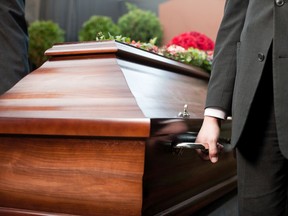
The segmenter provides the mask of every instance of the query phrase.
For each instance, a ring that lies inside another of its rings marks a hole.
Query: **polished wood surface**
[[[125,80],[125,78],[116,61],[115,56],[108,55],[104,56],[91,57],[88,59],[74,59],[54,60],[46,62],[43,66],[26,77],[13,88],[5,94],[0,97],[0,121],[1,133],[30,134],[80,135],[117,136],[147,137],[149,133],[148,121],[144,119],[145,117],[139,108]]]
[[[209,75],[200,69],[179,63],[134,47],[113,41],[55,45],[45,53],[51,58],[39,68],[28,75],[7,92],[0,96],[0,215],[28,216],[65,215],[101,216],[122,215],[189,215],[235,188],[236,178],[236,165],[232,152],[223,153],[221,162],[215,165],[201,161],[194,151],[185,151],[181,156],[171,150],[171,136],[188,130],[197,132],[201,125]],[[183,111],[186,103],[191,118],[184,120],[178,117],[178,113]],[[167,122],[169,138],[163,141],[159,135]],[[222,132],[225,137],[230,137],[230,124],[228,121]]]
[[[223,152],[219,157],[219,162],[213,164],[209,161],[204,161],[199,157],[194,149],[172,150],[169,135],[164,136],[157,136],[153,136],[147,143],[146,147],[145,160],[143,206],[142,211],[145,216],[160,215],[192,215],[202,208],[219,198],[236,187],[236,167],[235,158],[232,152]],[[199,131],[202,121],[201,119],[189,119],[187,124],[190,131]],[[227,121],[222,124],[221,138],[230,137],[231,121]],[[155,133],[160,133],[156,128]],[[166,126],[170,127],[171,123]]]
[[[154,68],[148,65],[138,65],[134,63],[122,61],[118,61],[121,67],[130,88],[134,95],[137,102],[144,114],[146,116],[150,118],[178,118],[179,112],[184,112],[184,106],[186,103],[191,118],[202,118],[206,96],[207,80],[197,78],[196,80],[194,76],[189,76],[172,72],[167,70]]]
[[[36,210],[40,212],[63,213],[78,215],[114,215],[116,211],[118,215],[140,215],[142,202],[142,181],[144,166],[144,156],[145,142],[142,140],[135,140],[83,138],[67,137],[63,138],[55,137],[44,137],[2,136],[0,144],[0,168],[1,172],[0,187],[0,203],[2,207],[23,209],[30,210]]]
[[[200,68],[182,63],[145,50],[136,48],[132,45],[125,44],[118,41],[100,41],[98,42],[91,42],[64,44],[63,45],[59,44],[54,46],[46,51],[45,53],[47,56],[54,57],[66,56],[67,57],[76,56],[80,57],[81,55],[106,54],[108,53],[117,55],[118,58],[123,59],[129,62],[136,62],[140,65],[149,65],[154,68],[164,69],[168,71],[173,71],[173,73],[184,74],[195,77],[208,80],[210,75],[207,72]]]

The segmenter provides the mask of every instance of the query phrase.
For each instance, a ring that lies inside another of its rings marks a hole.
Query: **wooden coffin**
[[[72,43],[55,45],[45,53],[52,57],[39,68],[28,75],[7,92],[0,97],[0,215],[83,215],[87,216],[106,215],[130,216],[135,215],[190,215],[232,190],[236,187],[236,165],[232,152],[223,152],[217,165],[200,159],[194,150],[177,151],[170,145],[174,136],[187,130],[197,132],[201,125],[208,78],[208,74],[201,70],[128,45],[113,41],[104,42]],[[180,119],[177,114],[182,111],[186,103],[191,118]],[[223,136],[230,137],[230,121],[223,123]]]

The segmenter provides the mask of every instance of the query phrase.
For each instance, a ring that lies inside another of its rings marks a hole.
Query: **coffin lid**
[[[67,43],[55,45],[44,53],[51,58],[39,68],[29,74],[20,81],[11,89],[0,97],[0,134],[37,135],[97,136],[138,137],[149,137],[150,131],[150,119],[155,118],[177,118],[178,112],[182,111],[185,104],[191,107],[191,118],[201,118],[205,100],[207,81],[209,77],[208,73],[199,68],[190,66],[132,46],[114,41]]]

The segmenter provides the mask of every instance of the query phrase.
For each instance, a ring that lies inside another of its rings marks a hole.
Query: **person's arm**
[[[211,116],[204,116],[204,119],[200,130],[199,131],[195,142],[198,143],[202,143],[205,147],[205,148],[209,150],[209,154],[200,150],[197,150],[198,154],[205,160],[209,160],[213,163],[216,163],[218,160],[218,147],[217,142],[219,137],[221,125],[221,119]]]
[[[201,151],[197,151],[200,156],[204,159],[207,160],[211,160],[212,164],[218,161],[218,156],[219,144],[217,147],[217,141],[220,133],[221,121],[222,120],[226,119],[226,113],[223,111],[219,109],[215,108],[206,108],[204,112],[204,118],[202,126],[199,132],[197,137],[196,142],[202,143],[206,146],[205,147],[209,149],[209,155],[206,154]],[[211,145],[209,148],[209,143],[215,143],[215,145]]]
[[[224,111],[227,115],[231,115],[232,99],[236,74],[237,44],[239,43],[246,16],[246,12],[249,4],[249,0],[226,0],[224,14],[217,36],[214,53],[211,75],[209,81],[206,102],[206,108],[216,107]],[[204,143],[205,147],[209,149],[209,155],[206,155],[200,151],[198,151],[201,157],[214,163],[218,160],[218,148],[217,142],[220,134],[221,120],[219,117],[206,114],[204,117],[203,123],[195,142]]]
[[[21,79],[29,73],[28,48],[28,35],[26,22],[25,17],[25,0],[14,0],[12,1],[6,0],[4,1],[0,1],[0,12],[1,16],[0,23],[0,44],[1,42],[0,51],[0,94],[2,94],[8,90],[12,87]]]

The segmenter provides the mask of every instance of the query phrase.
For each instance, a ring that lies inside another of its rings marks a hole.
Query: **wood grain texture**
[[[62,43],[55,44],[55,45],[49,49],[45,51],[45,55],[48,56],[58,56],[69,55],[67,56],[86,54],[91,54],[112,53],[116,53],[118,50],[117,44],[113,41],[99,41],[97,42],[93,41],[87,42],[67,43],[60,44]]]
[[[199,160],[195,152],[185,152],[180,158],[171,152],[171,143],[160,142],[154,137],[154,132],[160,129],[163,125],[153,128],[151,123],[160,119],[179,120],[177,116],[187,103],[191,118],[184,122],[190,130],[197,132],[201,125],[209,75],[202,70],[114,41],[102,43],[83,43],[55,45],[45,53],[51,58],[39,68],[28,75],[7,92],[0,96],[0,215],[27,216],[36,215],[40,216],[57,215],[109,216],[152,215],[173,208],[174,215],[188,211],[186,215],[208,204],[235,187],[235,180],[231,181],[235,176],[235,161],[231,154],[224,154],[220,163],[214,166]],[[183,127],[172,127],[171,133],[175,133]],[[230,125],[225,128],[229,137]],[[189,204],[183,207],[187,200]]]
[[[129,140],[73,138],[29,137],[0,137],[0,202],[2,207],[14,208],[47,212],[63,213],[79,215],[113,215],[116,211],[118,215],[140,215],[142,203],[142,180],[144,169],[144,156],[145,142],[138,140],[133,141]]]
[[[145,137],[149,136],[149,119],[146,119],[138,105],[126,82],[125,78],[114,56],[108,55],[104,57],[100,56],[86,59],[72,59],[52,60],[47,62],[40,68],[30,74],[5,94],[0,97],[0,123],[1,133],[30,134],[83,135],[106,136],[122,136]]]
[[[107,55],[106,58],[81,59],[54,61],[48,61],[39,69],[33,72],[27,76],[0,98],[0,105],[1,117],[42,118],[77,119],[116,118],[140,118],[144,117],[135,100],[127,84],[114,56]]]
[[[78,43],[71,43],[57,44],[52,47],[45,52],[46,56],[52,56],[56,57],[63,56],[79,56],[84,54],[87,55],[87,54],[91,55],[95,54],[99,55],[108,53],[117,55],[118,58],[127,60],[130,62],[136,62],[139,64],[153,65],[154,68],[158,68],[168,70],[173,70],[174,73],[184,74],[202,79],[209,80],[209,74],[201,68],[194,66],[190,64],[186,64],[157,54],[152,52],[147,51],[143,49],[136,48],[135,46],[124,43],[118,41],[110,40],[107,41],[100,41],[94,42],[94,41]]]

